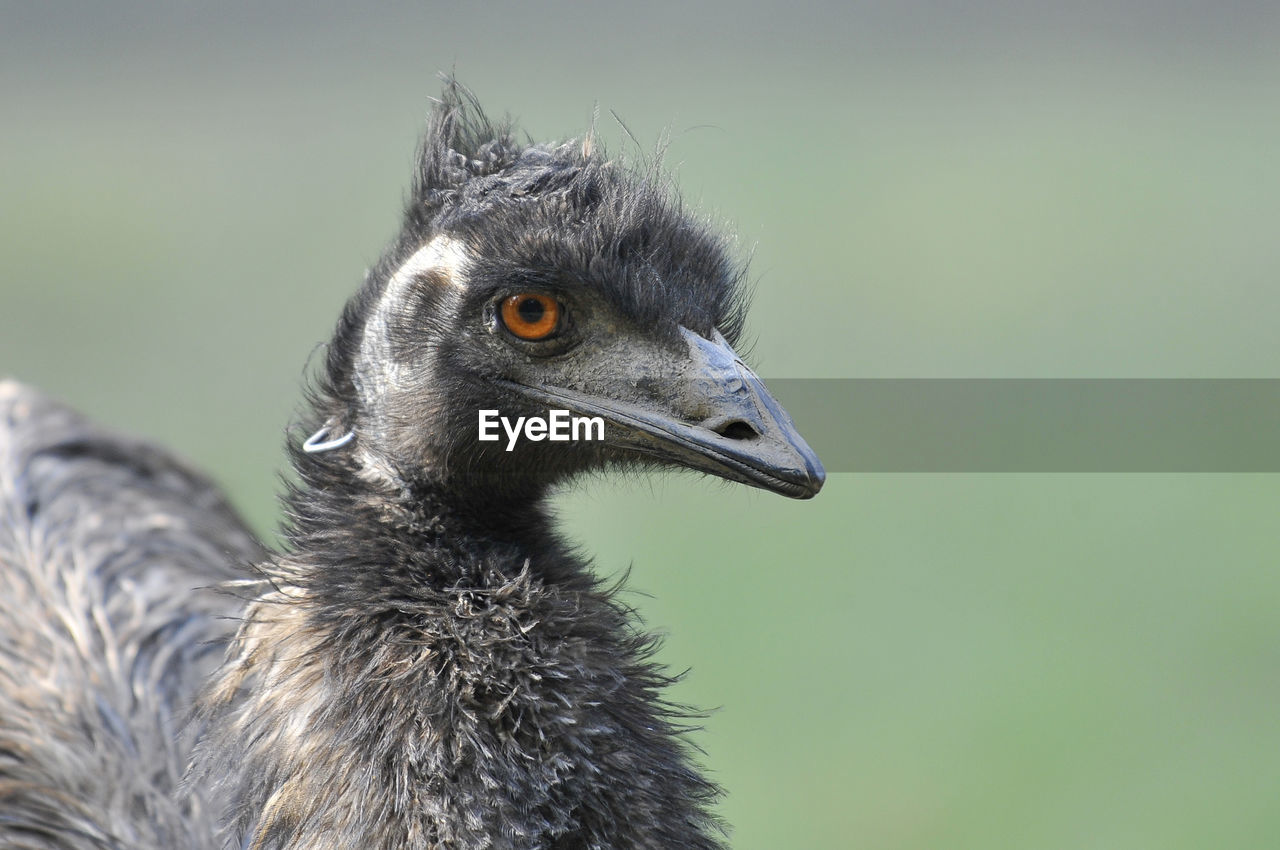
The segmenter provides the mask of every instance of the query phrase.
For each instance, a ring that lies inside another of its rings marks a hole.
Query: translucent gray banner
[[[831,472],[1280,472],[1280,379],[769,379],[766,383],[791,414],[797,426]]]

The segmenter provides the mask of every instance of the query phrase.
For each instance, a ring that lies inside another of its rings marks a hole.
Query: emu
[[[710,808],[719,790],[693,764],[683,735],[688,716],[661,696],[670,679],[653,660],[654,639],[554,528],[547,494],[576,475],[605,468],[684,467],[801,499],[818,493],[826,473],[787,415],[733,349],[744,322],[743,270],[711,227],[684,210],[659,173],[609,160],[592,141],[547,145],[519,142],[510,124],[490,121],[467,90],[450,81],[431,113],[401,231],[344,309],[305,407],[305,443],[290,448],[296,479],[284,495],[285,543],[279,552],[264,551],[209,482],[158,448],[105,431],[31,389],[9,382],[0,388],[0,846],[30,848],[695,848],[723,848],[725,834]],[[604,421],[603,440],[480,440],[478,412],[530,419],[558,409]]]

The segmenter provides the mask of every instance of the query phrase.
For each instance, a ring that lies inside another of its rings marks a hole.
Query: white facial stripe
[[[388,347],[388,330],[391,311],[403,303],[407,288],[416,280],[427,273],[438,272],[437,279],[443,278],[444,286],[461,288],[467,259],[465,249],[458,240],[442,235],[433,239],[413,254],[391,277],[378,304],[369,319],[363,339],[363,363],[376,374],[366,376],[380,379],[384,386],[393,383],[397,375],[391,352]]]
[[[447,236],[440,235],[433,239],[412,255],[396,272],[391,278],[385,292],[384,299],[397,296],[404,286],[419,276],[432,271],[442,272],[446,283],[452,286],[461,286],[462,275],[467,258],[465,250],[460,241]]]
[[[354,377],[357,388],[372,416],[363,423],[364,427],[376,431],[380,426],[383,399],[409,390],[410,378],[403,365],[397,362],[391,347],[390,332],[397,311],[404,309],[409,288],[430,272],[450,294],[449,300],[460,298],[464,289],[468,257],[463,244],[458,240],[445,236],[437,236],[417,251],[391,276],[377,305],[369,316],[361,344],[360,365]],[[373,468],[365,456],[366,471],[377,478],[385,477],[385,470]],[[384,434],[368,433],[368,437],[380,442]]]

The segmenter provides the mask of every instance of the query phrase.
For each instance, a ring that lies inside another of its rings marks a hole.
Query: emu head
[[[587,143],[544,146],[517,143],[508,127],[489,123],[466,90],[450,84],[433,112],[401,234],[349,304],[330,351],[319,411],[337,429],[354,431],[354,441],[341,449],[364,478],[406,484],[425,480],[463,494],[534,496],[574,473],[611,464],[665,464],[686,467],[800,498],[815,496],[825,479],[822,466],[778,403],[732,348],[743,324],[742,268],[729,259],[723,240],[683,210],[659,177],[608,161]],[[508,419],[547,417],[550,409],[603,420],[603,439],[564,441],[517,439],[480,440],[480,411]]]

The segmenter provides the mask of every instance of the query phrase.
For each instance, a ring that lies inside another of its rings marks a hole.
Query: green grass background
[[[127,1],[114,4],[0,4],[0,371],[40,385],[114,425],[160,438],[214,473],[258,529],[270,534],[284,436],[306,360],[394,228],[436,70],[454,68],[494,112],[512,111],[536,139],[580,135],[599,103],[603,138],[626,149],[614,109],[646,146],[670,129],[669,161],[690,201],[721,216],[755,257],[754,363],[772,377],[1278,377],[1280,286],[1280,15],[1267,3],[935,4],[484,5],[396,3],[347,11],[332,4]],[[1280,485],[1267,475],[834,475],[814,502],[799,503],[683,474],[622,482],[593,480],[559,500],[565,525],[611,576],[630,566],[634,600],[652,626],[669,634],[663,660],[691,672],[674,696],[714,710],[695,739],[727,794],[721,807],[738,848],[1097,848],[1267,847],[1280,845]]]

